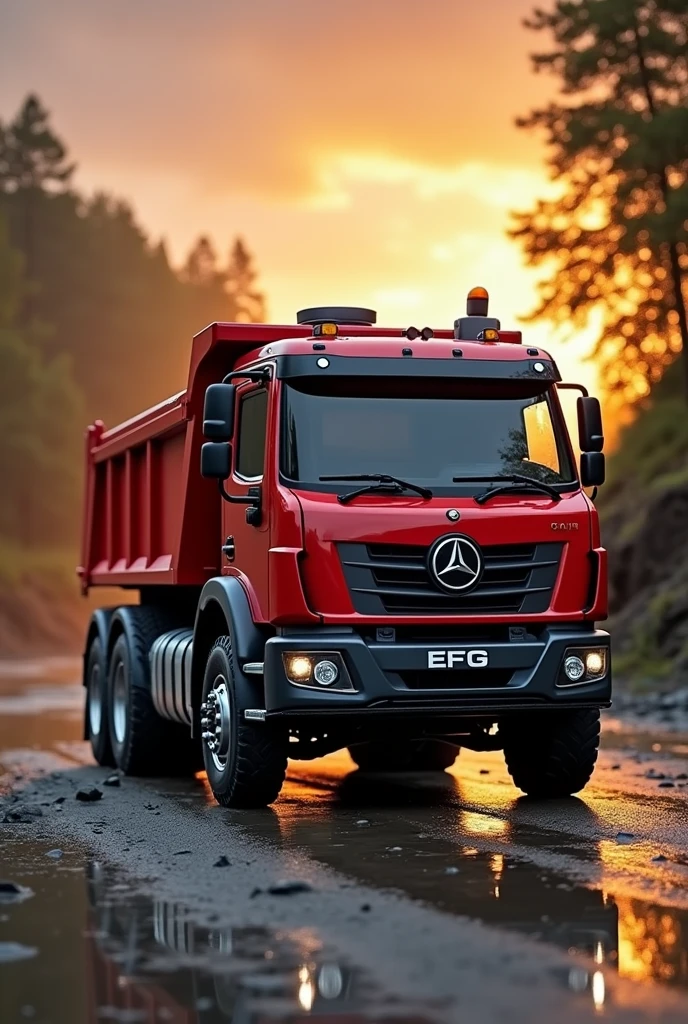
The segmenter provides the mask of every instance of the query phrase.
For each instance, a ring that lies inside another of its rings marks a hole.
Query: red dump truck
[[[294,326],[214,323],[193,338],[187,390],[109,431],[98,421],[87,430],[85,508],[80,576],[84,592],[97,585],[138,591],[139,603],[98,610],[89,624],[84,655],[85,729],[97,761],[134,775],[205,771],[217,801],[226,806],[262,806],[278,797],[289,758],[308,759],[345,747],[362,770],[444,770],[462,748],[503,750],[514,784],[531,796],[559,796],[581,790],[593,771],[599,739],[599,709],[611,704],[610,636],[595,625],[606,616],[606,560],[593,501],[586,491],[605,479],[600,404],[579,385],[563,384],[553,358],[489,316],[485,289],[473,289],[453,329],[376,328],[374,311],[344,306],[301,310]],[[569,438],[558,392],[578,388],[579,465]]]

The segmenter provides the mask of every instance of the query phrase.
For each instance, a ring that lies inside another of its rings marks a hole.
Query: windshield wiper
[[[433,493],[430,489],[387,474],[338,474],[334,475],[319,476],[319,480],[323,482],[348,481],[371,481],[371,483],[365,486],[346,493],[337,495],[339,502],[345,504],[362,494],[369,493],[380,490],[392,493],[400,493],[404,490],[410,490],[418,494],[425,499],[433,498]]]
[[[483,481],[496,482],[493,486],[481,494],[476,496],[474,500],[479,504],[483,504],[491,498],[500,494],[512,492],[519,492],[525,489],[540,491],[547,494],[557,501],[561,500],[561,495],[554,486],[523,474],[511,474],[507,475],[490,475],[466,477],[454,477],[452,481],[465,483]]]

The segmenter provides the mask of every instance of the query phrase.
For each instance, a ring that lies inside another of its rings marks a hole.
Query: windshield
[[[560,410],[547,394],[519,395],[505,392],[504,385],[475,387],[465,382],[442,382],[444,386],[429,394],[419,394],[420,381],[410,385],[370,379],[365,382],[332,380],[329,393],[322,390],[325,382],[306,380],[285,386],[283,405],[283,439],[281,465],[283,477],[319,490],[337,489],[337,484],[320,482],[322,476],[375,473],[390,474],[446,494],[461,492],[462,486],[455,477],[484,477],[486,481],[515,473],[554,485],[576,481]],[[469,492],[480,490],[480,485],[472,484]]]

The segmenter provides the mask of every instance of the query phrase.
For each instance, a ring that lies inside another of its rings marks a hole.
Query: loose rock
[[[294,880],[284,880],[276,883],[268,887],[268,893],[272,895],[293,895],[312,891],[312,886],[308,883],[304,881]]]
[[[27,804],[25,805],[17,804],[7,811],[3,819],[3,823],[30,823],[36,819],[43,816],[43,811],[39,806]]]
[[[121,779],[119,775],[115,773],[113,773],[104,780],[103,785],[109,787],[120,787],[121,783]]]
[[[88,789],[82,789],[77,791],[76,795],[76,799],[81,802],[92,802],[99,801],[103,795],[101,791],[95,787]]]
[[[231,862],[226,855],[221,855],[216,862],[215,861],[213,867],[218,867],[222,868],[226,867],[231,866]]]

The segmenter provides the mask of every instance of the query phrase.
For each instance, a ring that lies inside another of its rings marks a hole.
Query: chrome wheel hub
[[[98,736],[100,732],[102,720],[102,696],[100,682],[100,665],[94,664],[91,671],[88,683],[88,703],[89,723],[90,731],[92,736]]]
[[[123,745],[126,733],[128,702],[128,691],[125,667],[120,661],[116,668],[113,686],[113,729],[116,742]]]
[[[202,738],[210,753],[213,761],[218,770],[222,770],[226,767],[230,749],[231,739],[231,717],[230,702],[227,682],[222,676],[218,676],[201,707],[201,716]]]

